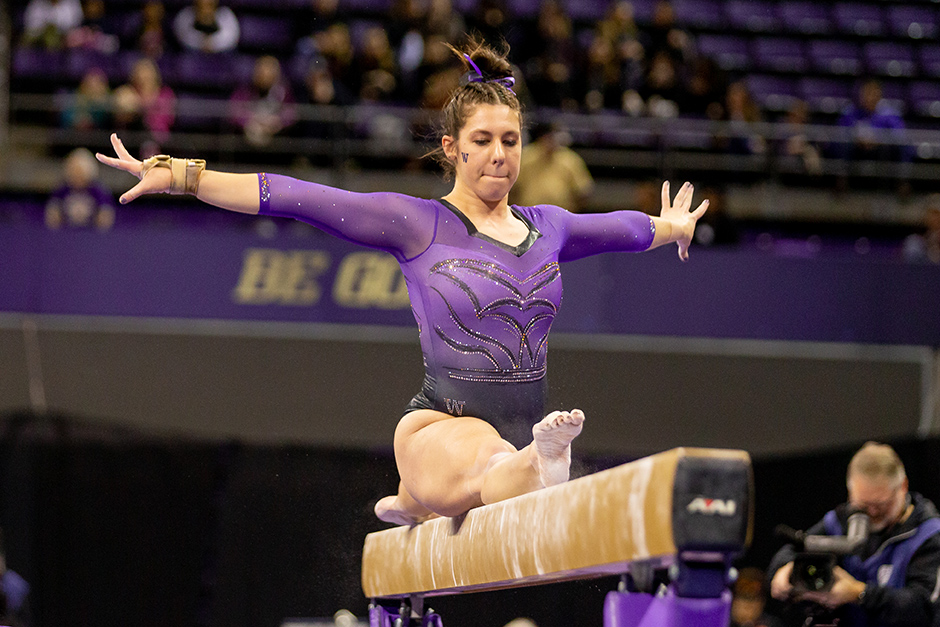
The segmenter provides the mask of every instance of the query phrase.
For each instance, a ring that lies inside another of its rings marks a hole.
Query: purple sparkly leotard
[[[409,408],[432,408],[455,415],[475,416],[489,421],[508,439],[522,446],[531,440],[531,425],[543,417],[546,388],[547,335],[563,298],[559,263],[603,252],[634,252],[648,250],[654,235],[653,221],[644,213],[632,211],[577,215],[555,206],[511,207],[512,213],[529,227],[529,237],[514,247],[477,232],[470,220],[446,201],[421,199],[393,193],[360,194],[277,175],[259,174],[262,215],[296,218],[354,243],[386,251],[398,259],[405,278],[414,315],[418,325],[426,374],[421,393],[413,401]]]

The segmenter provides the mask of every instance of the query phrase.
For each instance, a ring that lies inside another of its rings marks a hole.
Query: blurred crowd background
[[[878,224],[897,236],[927,228],[931,192],[940,170],[940,40],[940,4],[926,0],[861,0],[817,3],[803,0],[213,0],[34,0],[10,7],[10,139],[25,154],[62,156],[75,147],[107,148],[107,133],[116,129],[137,154],[197,154],[216,164],[290,169],[430,173],[435,167],[422,158],[434,141],[436,113],[462,78],[462,68],[447,47],[471,33],[509,45],[517,71],[517,90],[526,105],[529,128],[541,135],[550,126],[555,142],[594,179],[572,174],[569,209],[589,212],[631,207],[655,212],[658,182],[671,176],[691,179],[712,198],[713,216],[727,212],[740,218]],[[13,182],[36,189],[35,169]]]

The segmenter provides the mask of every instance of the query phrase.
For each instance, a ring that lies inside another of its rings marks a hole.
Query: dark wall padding
[[[8,564],[32,582],[36,627],[128,625],[138,626],[277,627],[286,617],[325,617],[344,607],[364,617],[368,601],[361,596],[358,571],[364,534],[384,527],[371,513],[376,499],[396,489],[397,476],[390,452],[163,440],[127,432],[105,431],[60,418],[7,415],[0,438],[0,519],[6,534]],[[757,515],[754,544],[740,563],[764,566],[778,546],[771,529],[780,522],[803,528],[814,522],[829,508],[845,498],[844,471],[855,446],[789,458],[754,459]],[[500,627],[513,617],[530,616],[542,627],[600,624],[603,596],[616,586],[616,577],[590,581],[433,599],[428,603],[445,616],[445,624]],[[939,500],[940,441],[912,440],[896,443],[908,466],[912,488]],[[611,458],[581,459],[577,463],[577,474],[592,472],[628,460]]]

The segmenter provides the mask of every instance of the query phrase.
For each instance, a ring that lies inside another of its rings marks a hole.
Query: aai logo
[[[698,496],[691,501],[687,507],[687,512],[706,515],[733,516],[736,511],[736,504],[734,500],[730,499],[720,499]]]

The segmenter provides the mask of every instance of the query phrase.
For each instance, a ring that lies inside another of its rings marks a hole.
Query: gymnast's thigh
[[[421,409],[404,414],[395,432],[395,456],[401,478],[406,488],[419,501],[458,490],[466,486],[467,482],[483,475],[492,456],[501,453],[511,453],[517,451],[514,446],[501,438],[497,430],[486,421],[472,417],[457,417],[433,410]]]

